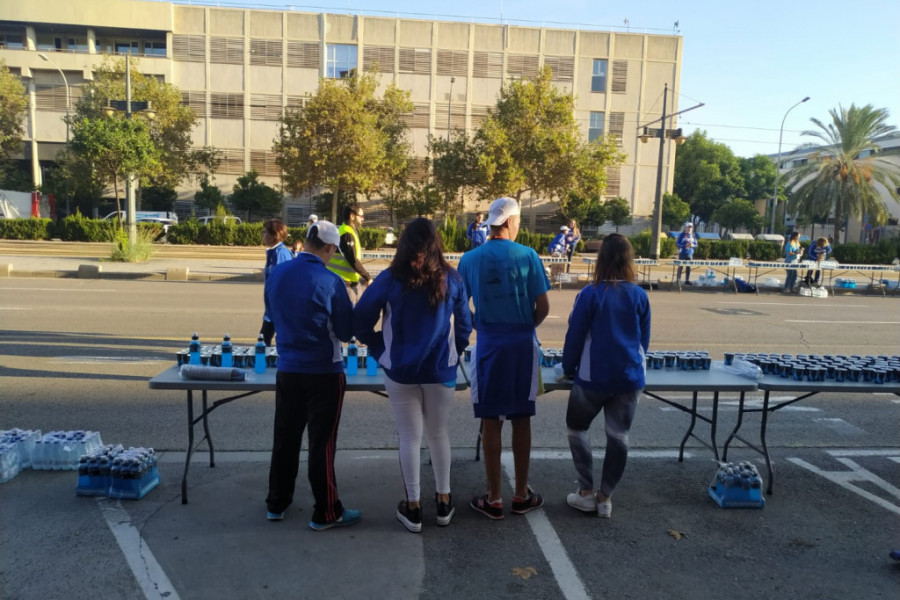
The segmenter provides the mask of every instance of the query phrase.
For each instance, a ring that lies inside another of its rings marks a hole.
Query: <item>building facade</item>
[[[253,168],[271,185],[279,185],[280,175],[272,148],[283,112],[302,106],[324,77],[340,77],[351,69],[366,69],[376,64],[382,84],[394,83],[410,92],[415,108],[407,119],[415,155],[425,157],[428,135],[446,136],[449,128],[474,132],[494,105],[504,80],[533,76],[544,66],[550,66],[556,86],[575,97],[575,116],[586,138],[613,132],[628,157],[622,166],[610,170],[607,197],[621,196],[630,201],[637,228],[647,225],[652,214],[660,146],[638,143],[639,127],[660,117],[664,84],[671,90],[668,113],[677,112],[682,46],[681,36],[550,28],[338,14],[212,7],[131,0],[0,0],[0,56],[27,86],[30,102],[24,158],[32,161],[34,184],[41,184],[40,161],[51,161],[66,141],[64,112],[76,102],[82,87],[106,54],[139,56],[139,70],[175,85],[199,118],[193,134],[194,144],[219,148],[223,158],[214,180],[227,194],[238,176]],[[552,230],[555,205],[536,197],[524,223],[534,230]],[[663,188],[671,190],[675,153],[674,142],[664,141]],[[183,199],[194,196],[192,183],[177,191]],[[468,210],[484,209],[487,203],[471,200]],[[305,199],[288,199],[287,205],[307,207]]]

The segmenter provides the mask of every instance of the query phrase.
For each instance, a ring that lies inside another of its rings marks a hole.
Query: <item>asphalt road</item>
[[[302,467],[295,504],[282,524],[262,519],[273,401],[265,393],[229,405],[210,417],[219,464],[210,470],[199,455],[191,472],[191,504],[179,504],[179,482],[186,438],[183,394],[148,390],[146,380],[167,367],[195,330],[210,342],[229,332],[238,345],[255,341],[262,310],[260,283],[193,283],[101,280],[7,279],[0,292],[0,427],[99,430],[105,442],[160,449],[162,485],[139,502],[98,501],[74,496],[74,473],[27,471],[0,487],[0,594],[4,598],[345,598],[512,598],[527,595],[537,598],[896,598],[900,573],[886,553],[900,544],[899,399],[890,395],[822,395],[775,414],[768,431],[778,477],[775,492],[762,511],[722,510],[706,497],[705,489],[716,468],[707,449],[691,441],[683,464],[672,457],[688,420],[682,414],[648,398],[642,399],[631,437],[632,454],[609,523],[582,516],[564,505],[564,495],[576,487],[564,430],[565,393],[543,395],[534,424],[532,483],[548,499],[545,510],[493,524],[465,507],[466,500],[483,489],[483,468],[472,460],[476,431],[467,393],[457,393],[451,424],[457,516],[450,528],[428,527],[420,537],[407,533],[391,516],[402,489],[396,465],[396,436],[385,400],[363,393],[348,394],[339,436],[338,477],[346,504],[364,509],[364,522],[355,528],[318,534],[306,529],[311,503]],[[900,353],[900,299],[856,296],[822,299],[693,292],[652,292],[652,349],[706,349],[716,358],[728,350],[822,353]],[[551,291],[551,315],[538,332],[544,346],[561,347],[575,291]],[[735,398],[724,397],[720,425],[724,432],[733,423]],[[757,455],[738,445],[728,458],[762,462]],[[423,498],[432,494],[431,475],[424,452]],[[594,426],[594,441],[602,447],[602,427]]]

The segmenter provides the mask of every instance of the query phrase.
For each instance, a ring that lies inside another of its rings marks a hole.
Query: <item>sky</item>
[[[889,125],[900,126],[900,0],[758,0],[752,3],[723,0],[632,0],[613,3],[596,0],[456,0],[452,2],[429,0],[312,0],[307,5],[293,4],[296,11],[376,14],[416,18],[492,22],[504,21],[514,25],[601,29],[672,35],[676,28],[684,39],[679,104],[680,110],[702,102],[706,105],[681,116],[679,125],[688,132],[705,129],[710,137],[729,146],[736,155],[777,154],[781,121],[792,106],[808,95],[811,99],[791,110],[784,123],[782,151],[787,152],[813,139],[801,136],[801,131],[816,128],[809,119],[830,120],[829,111],[839,106],[866,105],[889,110]],[[281,0],[260,0],[259,8],[286,8]],[[222,7],[238,0],[221,0]]]

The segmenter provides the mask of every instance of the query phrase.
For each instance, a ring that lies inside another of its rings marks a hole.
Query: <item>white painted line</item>
[[[561,541],[546,515],[542,510],[528,512],[525,516],[562,592],[562,596],[567,600],[589,600],[590,597],[577,571],[569,558]],[[504,452],[500,457],[510,485],[514,488],[514,460],[511,452]]]
[[[846,449],[826,450],[827,454],[834,457],[868,457],[877,456],[900,457],[900,448],[895,449]]]
[[[845,420],[840,418],[831,418],[823,417],[821,418],[814,418],[813,421],[821,424],[832,429],[838,433],[846,435],[866,435],[866,431],[851,424]]]
[[[852,471],[825,471],[799,458],[789,457],[787,460],[818,475],[846,489],[854,492],[866,499],[900,516],[900,507],[855,485],[850,481],[870,481],[894,495],[900,499],[900,490],[855,464],[847,459],[837,459],[851,466]]]
[[[848,321],[826,320],[785,320],[786,323],[799,323],[822,324],[849,324],[860,325],[864,324],[875,325],[900,325],[900,321]]]
[[[765,302],[733,301],[720,301],[716,304],[730,304],[747,305],[748,303],[754,306],[768,305],[769,306],[789,306],[794,307],[805,308],[808,306],[803,303],[792,303],[770,302]],[[845,305],[841,304],[841,309],[848,308],[868,308],[864,305]]]
[[[78,288],[38,288],[16,287],[8,287],[4,286],[6,292],[13,291],[42,291],[59,293],[63,292],[67,293],[72,292],[108,293],[117,293],[117,290],[113,289],[102,289],[88,288],[84,289]]]
[[[628,459],[637,458],[650,458],[654,459],[659,458],[678,458],[679,454],[677,450],[629,450],[628,455]],[[532,450],[531,455],[531,460],[572,460],[571,452],[567,449],[561,449],[559,450]],[[593,452],[594,457],[602,459],[605,453],[598,450]],[[692,456],[690,452],[685,452],[684,455],[687,459]]]
[[[894,462],[900,463],[900,456],[891,456],[887,459],[890,460]]]
[[[32,308],[28,308],[22,307],[21,308],[17,307],[0,307],[0,310],[6,310],[13,311],[17,310],[22,311],[28,311],[33,310]]]
[[[788,406],[780,410],[799,412],[821,412],[821,409],[814,407],[795,405]],[[761,409],[763,404],[762,399],[749,399],[744,402],[745,409],[750,408],[756,408]],[[782,397],[778,398],[770,398],[770,409],[780,405],[776,400],[786,401],[794,399],[791,397]],[[737,401],[720,401],[720,408],[727,406],[730,407],[732,406],[737,407],[740,403]]]
[[[125,557],[128,564],[147,600],[162,598],[168,600],[180,600],[179,595],[150,550],[141,537],[139,530],[132,525],[129,514],[121,507],[120,502],[106,499],[98,499],[98,503],[108,525]]]

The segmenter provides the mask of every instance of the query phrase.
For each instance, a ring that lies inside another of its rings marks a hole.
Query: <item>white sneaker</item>
[[[612,508],[611,499],[607,498],[604,502],[596,501],[596,509],[598,517],[603,518],[610,518],[611,516]]]
[[[587,496],[582,496],[579,489],[575,492],[567,495],[567,502],[569,506],[586,513],[594,513],[597,509],[597,502],[594,494]]]

